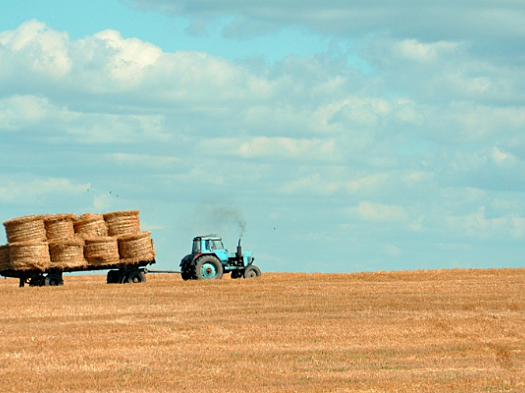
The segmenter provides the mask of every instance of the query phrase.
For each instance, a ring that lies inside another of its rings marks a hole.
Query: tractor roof
[[[195,238],[208,239],[216,239],[221,240],[223,239],[219,236],[215,234],[208,234],[210,235],[199,236]]]

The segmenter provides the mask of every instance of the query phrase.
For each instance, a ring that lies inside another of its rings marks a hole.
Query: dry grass
[[[17,280],[0,280],[0,299],[3,309],[0,318],[0,392],[384,392],[525,392],[525,269],[500,270],[465,270],[354,274],[264,274],[260,280],[232,280],[228,278],[214,282],[183,282],[178,275],[149,275],[146,284],[106,285],[104,276],[65,276],[65,287],[17,288]]]

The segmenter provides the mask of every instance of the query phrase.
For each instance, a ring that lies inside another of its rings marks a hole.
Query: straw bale
[[[84,239],[98,237],[108,237],[108,230],[107,225],[102,214],[96,214],[86,213],[79,216],[74,219],[74,227],[75,233]]]
[[[50,242],[49,246],[51,261],[50,268],[53,268],[65,270],[87,267],[87,262],[84,256],[84,241],[78,238],[74,238],[64,241]]]
[[[46,215],[44,218],[44,222],[46,230],[46,234],[48,242],[54,242],[67,240],[75,237],[75,232],[73,223],[74,215],[72,214],[58,214],[54,215]]]
[[[9,252],[9,246],[7,245],[2,245],[4,246],[0,246],[0,271],[5,270],[9,268],[10,259]]]
[[[155,259],[155,253],[153,243],[151,239],[151,232],[140,232],[140,234],[123,236],[118,238],[118,243],[121,262],[126,263],[137,263],[143,261],[150,261]]]
[[[10,261],[9,266],[12,269],[24,271],[25,270],[37,270],[44,271],[50,266],[50,260],[49,247],[47,242],[18,242],[14,243],[10,243],[9,246]]]
[[[104,214],[104,218],[108,226],[108,232],[109,236],[119,236],[134,235],[140,233],[140,228],[139,211],[134,210],[132,211],[121,211],[106,213]]]
[[[85,239],[84,254],[89,266],[90,265],[101,266],[120,264],[118,248],[118,242],[116,237],[97,237],[93,238]]]
[[[45,227],[43,217],[42,215],[32,215],[28,216],[25,216],[12,219],[4,222],[8,241],[9,243],[28,242],[44,242],[47,240]]]

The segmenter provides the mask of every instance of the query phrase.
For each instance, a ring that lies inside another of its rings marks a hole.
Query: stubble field
[[[142,284],[106,285],[104,276],[65,276],[65,287],[19,288],[15,279],[0,280],[0,392],[365,392],[525,392],[525,269],[455,270],[345,274],[263,274],[262,279],[185,282],[176,275],[148,275],[148,282]]]

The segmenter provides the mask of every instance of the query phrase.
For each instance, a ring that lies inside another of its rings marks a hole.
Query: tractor
[[[251,252],[243,252],[240,239],[235,253],[230,253],[224,246],[221,237],[216,235],[207,235],[205,236],[197,236],[193,240],[192,252],[184,257],[180,262],[182,280],[187,280],[194,279],[198,280],[217,279],[221,279],[224,273],[230,273],[232,279],[243,278],[254,278],[262,276],[259,268],[253,264],[254,259]]]

